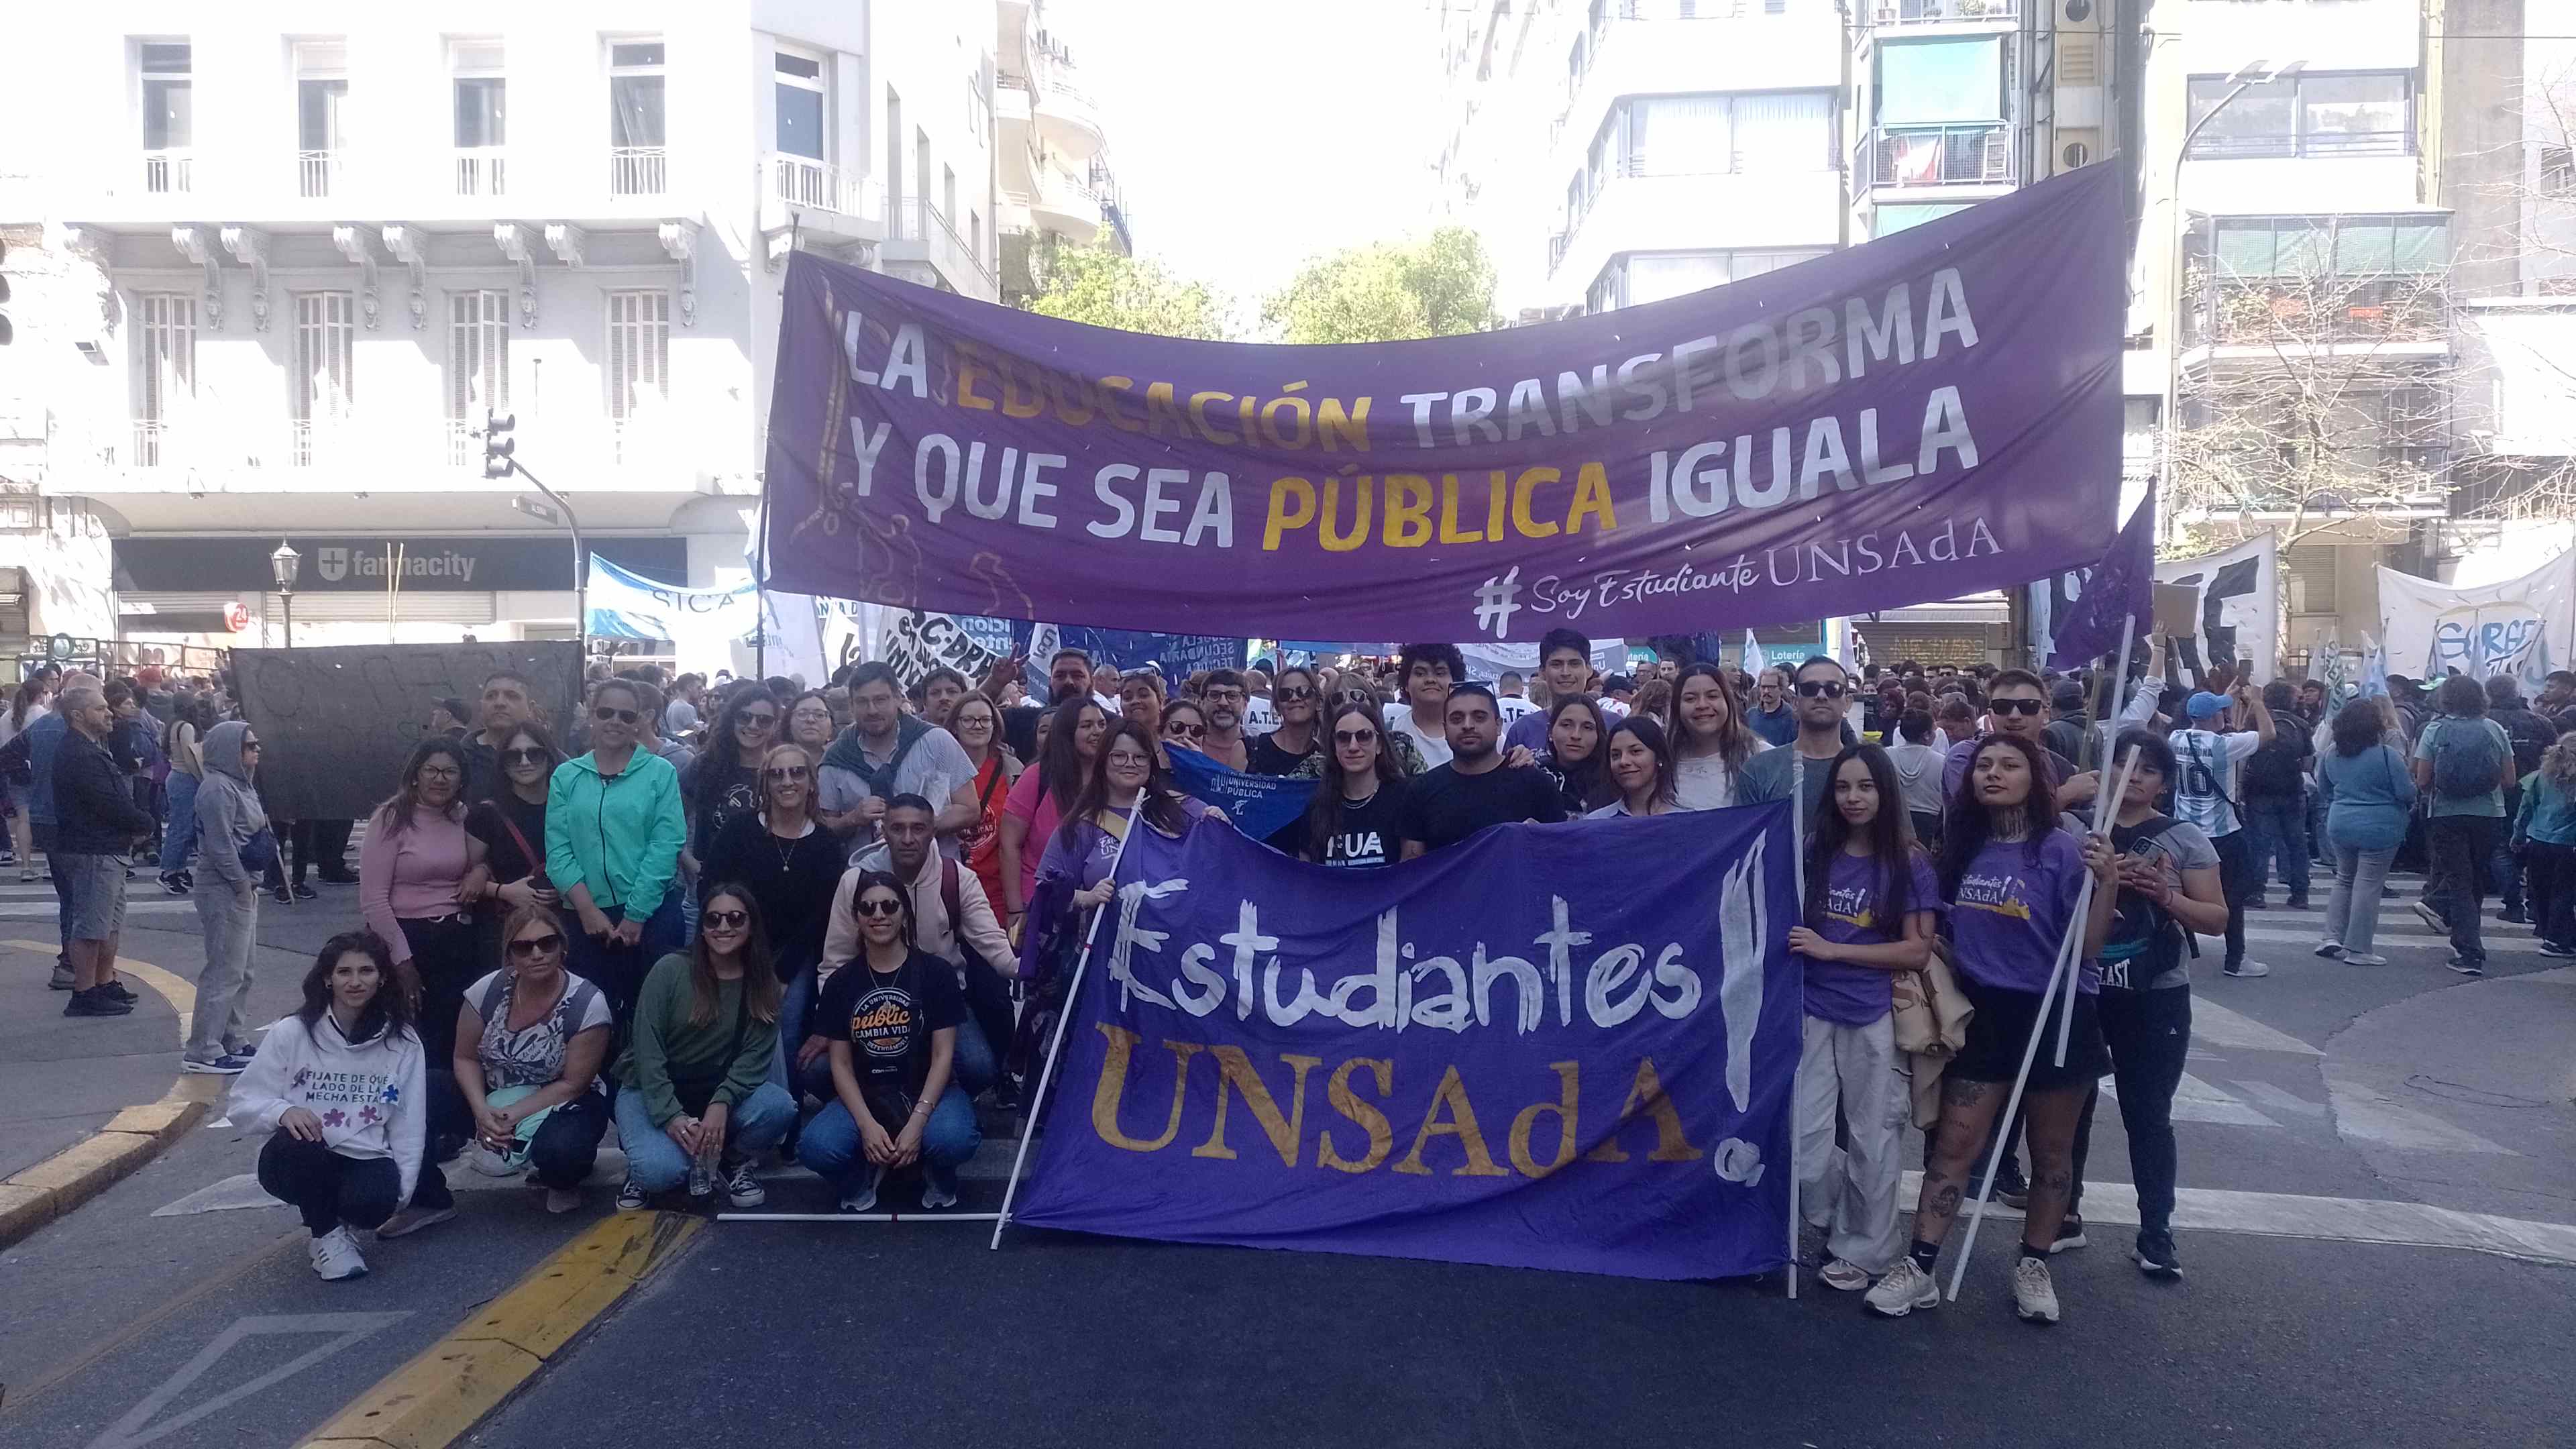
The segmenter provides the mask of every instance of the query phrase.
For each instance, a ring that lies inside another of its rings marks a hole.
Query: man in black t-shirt
[[[1401,813],[1402,860],[1459,842],[1486,826],[1521,821],[1559,822],[1566,817],[1558,790],[1545,772],[1534,768],[1506,768],[1498,749],[1501,727],[1495,696],[1483,685],[1470,683],[1452,688],[1444,706],[1444,735],[1453,758],[1413,781]]]

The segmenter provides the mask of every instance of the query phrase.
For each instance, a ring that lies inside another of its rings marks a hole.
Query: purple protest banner
[[[2157,524],[2157,494],[2152,484],[2128,521],[2101,560],[2081,578],[2077,597],[2058,617],[2052,629],[2051,667],[2068,669],[2119,650],[2124,621],[2133,622],[2132,638],[2143,638],[2153,631],[2154,540]]]
[[[2077,171],[1838,254],[1684,297],[1538,326],[1402,343],[1335,346],[1236,345],[1125,333],[999,308],[796,252],[787,269],[767,455],[770,587],[926,609],[1136,630],[1270,637],[1532,640],[1559,624],[1606,637],[1730,630],[1956,597],[2092,564],[2111,539],[2120,464],[2120,350],[2126,313],[2119,172],[2106,164]]]
[[[1676,1278],[1748,1275],[1782,1265],[1788,1248],[1790,1113],[1801,1039],[1801,977],[1784,939],[1796,912],[1790,819],[1782,804],[1609,822],[1500,826],[1418,861],[1372,871],[1331,870],[1282,857],[1224,827],[1204,824],[1179,843],[1138,827],[1119,862],[1116,914],[1102,924],[1065,1039],[1038,1159],[1015,1222],[1117,1235]]]

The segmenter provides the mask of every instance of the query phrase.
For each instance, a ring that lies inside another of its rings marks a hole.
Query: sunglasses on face
[[[546,751],[537,747],[517,747],[502,751],[501,757],[505,764],[540,764],[546,761]]]
[[[540,936],[515,940],[509,943],[510,954],[516,959],[533,959],[558,953],[563,948],[564,938],[560,933],[550,933]]]
[[[747,926],[750,914],[745,910],[706,911],[701,915],[704,925],[720,929],[739,929]]]
[[[1193,738],[1204,738],[1205,732],[1205,725],[1177,719],[1165,725],[1165,733],[1170,736]]]
[[[770,767],[764,770],[765,778],[772,782],[804,781],[810,772],[806,766],[797,765],[785,767]]]
[[[860,917],[894,917],[901,911],[900,902],[890,898],[871,898],[859,900],[853,908]]]
[[[738,719],[737,728],[754,728],[765,729],[774,726],[776,719],[775,714],[761,713],[759,714],[745,714]]]
[[[1283,702],[1301,701],[1315,698],[1319,692],[1310,687],[1284,687],[1275,691],[1277,699]]]
[[[2038,716],[2045,708],[2044,701],[2032,699],[1989,699],[1989,711],[1998,715],[2015,714],[2029,716]]]
[[[1801,697],[1816,698],[1840,698],[1846,690],[1841,682],[1825,681],[1799,681],[1794,688]]]
[[[594,719],[601,722],[615,720],[634,726],[640,719],[640,713],[636,710],[619,708],[601,705],[593,708]]]
[[[1368,730],[1352,731],[1336,730],[1333,735],[1334,742],[1337,746],[1344,745],[1374,745],[1378,737],[1376,732]]]

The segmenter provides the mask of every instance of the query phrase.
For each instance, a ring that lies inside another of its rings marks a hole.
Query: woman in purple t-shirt
[[[2081,838],[2058,828],[2042,755],[2019,737],[1990,734],[1982,737],[1946,813],[1941,872],[1952,958],[1973,1006],[1966,1045],[1945,1071],[1936,1141],[1924,1174],[1913,1245],[1864,1300],[1872,1311],[1893,1318],[1940,1301],[1931,1270],[1964,1193],[1973,1165],[2042,1018],[2042,999],[2088,870],[2097,884],[2081,928],[2072,1033],[2064,1067],[2054,1065],[2055,1005],[2046,1013],[2049,1039],[2032,1058],[2024,1110],[2033,1168],[2022,1245],[2011,1275],[2015,1312],[2026,1321],[2054,1324],[2061,1314],[2045,1261],[2072,1193],[2072,1137],[2086,1094],[2109,1066],[2094,1008],[2098,981],[2092,963],[2107,937],[2116,901],[2115,855],[2101,836]]]
[[[1831,1258],[1818,1277],[1837,1290],[1858,1291],[1893,1265],[1904,1247],[1896,1226],[1902,1126],[1910,1114],[1910,1093],[1896,1069],[1892,984],[1896,972],[1922,969],[1929,956],[1939,889],[1929,863],[1915,845],[1893,763],[1881,747],[1865,743],[1844,748],[1829,770],[1833,810],[1823,813],[1807,849],[1805,923],[1789,932],[1789,946],[1805,960],[1803,1048],[1795,1089],[1802,1206],[1808,1222],[1827,1230]],[[1846,1125],[1844,1151],[1835,1152],[1837,1109]]]

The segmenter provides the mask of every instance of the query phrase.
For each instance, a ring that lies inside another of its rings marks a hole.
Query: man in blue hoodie
[[[71,924],[71,897],[55,854],[54,835],[57,823],[53,774],[55,759],[69,728],[56,696],[57,708],[27,728],[32,778],[27,794],[32,846],[47,854],[48,873],[57,896],[59,938],[62,944],[50,981],[52,990],[74,990],[75,974],[70,958]],[[100,689],[102,682],[96,675],[74,671],[62,677],[64,691],[84,685]]]
[[[113,1016],[132,1012],[136,996],[116,979],[114,965],[125,906],[126,860],[153,829],[153,817],[134,802],[126,775],[104,745],[116,719],[101,689],[86,685],[66,690],[57,716],[69,722],[54,754],[52,803],[58,818],[49,859],[55,862],[58,883],[68,884],[66,946],[74,976],[65,1016]]]

